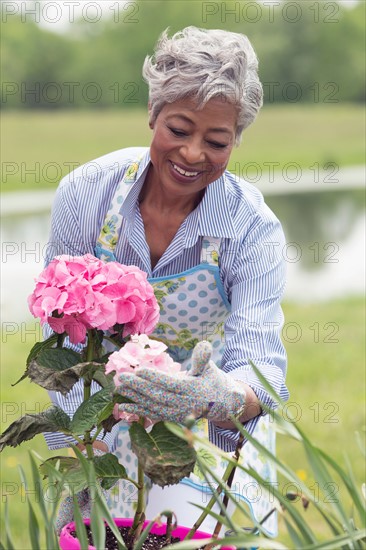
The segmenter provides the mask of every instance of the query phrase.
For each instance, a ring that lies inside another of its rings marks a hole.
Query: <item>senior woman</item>
[[[280,337],[283,320],[280,302],[284,287],[284,261],[281,253],[285,240],[280,224],[256,188],[226,170],[233,147],[239,144],[243,130],[253,122],[262,104],[262,88],[257,75],[257,57],[246,36],[221,30],[206,30],[189,27],[169,38],[165,31],[158,41],[154,56],[145,60],[143,74],[149,86],[149,125],[153,132],[150,148],[133,147],[113,152],[75,170],[60,183],[54,206],[48,262],[57,253],[76,255],[92,253],[106,261],[116,260],[124,264],[136,265],[147,272],[150,281],[163,295],[160,322],[152,336],[166,343],[171,356],[189,373],[180,379],[143,370],[136,376],[124,375],[124,388],[135,404],[122,405],[123,409],[159,420],[183,420],[187,414],[198,411],[208,418],[208,431],[210,440],[227,452],[234,449],[239,435],[228,419],[231,414],[238,414],[246,429],[273,451],[274,439],[268,419],[261,409],[261,401],[274,408],[275,404],[251,369],[250,360],[255,363],[283,399],[289,397],[285,384],[286,356]],[[163,509],[172,508],[178,511],[180,524],[191,525],[198,515],[191,501],[203,505],[208,485],[198,476],[193,474],[177,485],[162,489],[154,485],[149,494],[147,515],[153,517]],[[232,487],[236,496],[248,503],[254,516],[261,520],[271,506],[250,478],[238,471]],[[128,445],[127,427],[123,426],[98,443],[100,448],[112,450],[133,468],[134,460]],[[210,367],[192,377],[192,350],[199,340],[208,340],[212,347]],[[244,449],[245,460],[271,483],[275,480],[270,464],[247,442]],[[122,488],[110,503],[114,516],[131,516],[134,498]],[[55,393],[52,399],[70,412],[82,396],[76,386],[73,394],[66,399]],[[66,445],[57,433],[46,436],[51,449]],[[276,534],[273,515],[265,524],[269,533]],[[222,463],[215,465],[216,473],[222,475]],[[210,528],[214,521],[207,518],[205,527]]]

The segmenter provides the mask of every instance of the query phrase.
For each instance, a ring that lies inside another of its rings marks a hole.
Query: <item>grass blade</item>
[[[76,497],[74,494],[73,498],[74,508],[73,507],[74,515],[74,521],[75,521],[77,537],[81,547],[81,550],[88,550],[89,543],[88,540],[86,528],[83,520],[78,502]]]
[[[303,542],[292,525],[285,516],[283,518],[289,535],[293,543],[293,548],[298,548],[298,549],[302,548],[302,544]]]
[[[359,531],[355,531],[352,536],[345,534],[334,537],[330,540],[322,542],[317,543],[314,545],[300,547],[304,550],[332,550],[336,549],[347,548],[345,545],[351,545],[350,548],[354,548],[353,543],[360,541],[366,542],[366,529],[364,529]],[[361,548],[365,548],[365,545],[361,545],[360,549]]]
[[[333,459],[322,450],[318,449],[318,451],[322,458],[331,465],[331,466],[337,473],[342,480],[349,494],[352,499],[352,502],[355,506],[360,516],[361,521],[365,521],[365,506],[362,501],[354,479],[353,472],[350,464],[347,457],[346,460],[348,467],[348,476],[346,473]]]
[[[31,544],[32,550],[39,550],[40,546],[39,537],[39,525],[33,508],[29,498],[27,498],[29,518],[29,533]],[[17,465],[20,473],[21,480],[23,484],[25,491],[28,491],[28,483],[26,478],[25,473],[21,465]],[[36,494],[36,501],[39,502],[41,501],[43,496],[36,483],[35,482],[35,486],[38,490]]]
[[[33,481],[35,487],[42,487],[42,482],[37,465],[36,465],[34,457],[33,457],[31,452],[29,452],[29,458],[31,466]],[[43,496],[43,491],[39,491],[39,507],[42,513],[44,521],[47,522],[48,518],[48,516],[45,503]]]
[[[107,523],[112,531],[117,541],[119,550],[128,550],[124,542],[120,532],[113,519],[104,498],[102,496],[98,502],[98,506],[100,510],[103,515],[104,519]]]
[[[72,445],[72,447],[77,457],[80,461],[82,467],[88,480],[88,485],[94,489],[93,493],[91,495],[91,499],[94,500],[92,510],[95,508],[95,514],[102,518],[104,535],[105,537],[105,522],[107,522],[117,540],[119,546],[119,550],[128,550],[115,523],[111,515],[106,502],[100,491],[96,476],[94,466],[91,462],[87,460],[77,447]],[[94,529],[96,529],[96,537],[101,536],[98,531],[101,525],[96,525],[96,522],[93,516],[94,524]],[[91,525],[92,532],[94,537],[93,525]],[[104,546],[100,547],[104,549]]]
[[[6,550],[15,550],[15,547],[12,541],[9,525],[10,525],[9,516],[8,504],[8,500],[6,496],[5,504],[4,517],[5,521],[6,537]]]
[[[236,531],[235,527],[230,518],[228,514],[226,514],[226,509],[223,503],[221,495],[225,485],[226,492],[229,493],[231,492],[227,485],[222,482],[214,473],[211,468],[207,467],[207,466],[203,461],[197,453],[197,463],[209,487],[211,486],[210,480],[207,475],[207,471],[211,475],[217,484],[218,487],[220,487],[221,491],[219,494],[216,490],[213,490],[213,495],[220,509],[223,514],[224,515],[220,517],[226,517],[230,529]]]
[[[40,533],[38,521],[35,514],[33,507],[29,499],[28,501],[29,513],[29,531],[30,539],[32,547],[33,550],[39,550],[40,546],[40,542],[39,535]]]
[[[33,453],[29,453],[29,458],[31,465],[32,474],[34,486],[37,488],[37,502],[43,518],[47,548],[59,548],[58,539],[55,528],[55,519],[59,498],[54,498],[50,499],[44,498],[44,493],[42,489],[42,480]],[[48,490],[52,487],[56,488],[56,480],[60,474],[56,469],[50,472],[48,482]],[[43,458],[37,456],[43,462]],[[54,474],[54,471],[57,475],[57,478]]]
[[[90,524],[91,528],[93,537],[93,543],[96,548],[104,549],[105,547],[106,534],[105,525],[102,514],[99,513],[98,500],[100,498],[98,495],[98,488],[95,484],[94,487],[89,486],[90,495],[91,503],[92,501],[91,510]]]

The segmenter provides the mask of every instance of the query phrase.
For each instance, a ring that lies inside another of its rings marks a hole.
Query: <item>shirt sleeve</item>
[[[92,243],[85,242],[77,215],[77,200],[74,191],[74,187],[71,180],[63,179],[57,190],[52,209],[50,238],[46,248],[45,261],[46,266],[56,256],[63,254],[74,256],[79,256],[89,253],[93,254],[94,252]]]
[[[76,202],[72,182],[63,179],[57,191],[52,212],[50,239],[47,246],[45,260],[46,265],[57,255],[66,254],[71,256],[77,256],[89,253],[93,254],[93,244],[85,241],[82,236],[77,216]],[[70,392],[65,397],[59,392],[48,392],[53,404],[63,409],[71,418],[83,400],[83,389],[82,382],[80,381],[75,384]],[[72,437],[66,436],[60,432],[48,432],[43,435],[50,450],[62,448],[77,443]],[[118,430],[117,424],[104,438],[102,433],[96,438],[105,442],[111,452],[113,451]],[[75,351],[80,352],[82,345],[73,345],[65,338],[65,345]],[[44,328],[44,339],[51,335],[52,331],[47,324]],[[91,390],[92,395],[101,389],[97,383],[92,383]]]
[[[281,335],[284,319],[280,303],[285,288],[285,261],[283,253],[285,245],[285,238],[280,224],[271,213],[264,216],[256,216],[246,236],[235,252],[236,258],[228,278],[230,292],[231,312],[224,326],[226,343],[221,365],[222,369],[235,379],[242,381],[249,385],[256,394],[260,402],[274,409],[278,404],[265,389],[250,365],[250,360],[254,363],[280,397],[286,401],[289,395],[285,382],[287,363],[286,352],[281,340]],[[226,430],[210,424],[210,434],[213,441],[226,451],[234,450],[239,437],[238,430]],[[254,430],[260,417],[256,417],[243,424],[246,430],[251,434]]]

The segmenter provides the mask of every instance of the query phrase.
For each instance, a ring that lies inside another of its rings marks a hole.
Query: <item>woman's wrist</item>
[[[245,392],[246,396],[244,411],[239,420],[242,424],[253,418],[261,414],[262,410],[257,396],[251,387],[247,384],[240,380],[234,380],[238,385],[242,387]],[[235,429],[235,425],[229,420],[225,421],[214,421],[213,423],[218,427],[224,429]]]

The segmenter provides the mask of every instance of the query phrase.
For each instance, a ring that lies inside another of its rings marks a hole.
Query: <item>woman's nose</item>
[[[198,141],[194,140],[185,143],[181,148],[181,155],[189,165],[193,165],[199,162],[203,162],[205,158],[205,155],[201,145]]]

